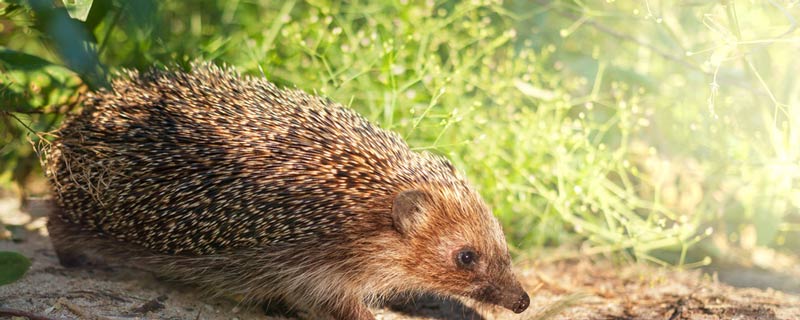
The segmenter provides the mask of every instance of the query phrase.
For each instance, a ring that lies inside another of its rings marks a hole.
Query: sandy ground
[[[770,289],[736,288],[720,282],[716,276],[702,274],[699,270],[679,272],[642,265],[616,266],[608,262],[582,259],[537,264],[518,269],[518,273],[532,297],[531,307],[524,314],[517,315],[498,308],[451,300],[442,301],[421,296],[410,303],[392,303],[373,310],[378,319],[673,319],[800,319],[800,296]],[[147,271],[125,267],[120,264],[91,268],[67,269],[60,266],[44,229],[46,208],[34,201],[28,213],[15,210],[12,201],[0,200],[0,220],[7,224],[23,226],[14,229],[14,241],[0,240],[0,251],[18,251],[30,258],[34,264],[22,280],[0,287],[0,318],[10,310],[24,311],[49,319],[287,319],[279,316],[268,316],[258,308],[244,308],[231,299],[208,299],[201,296],[190,286],[161,281]],[[780,283],[787,292],[800,292],[800,282],[790,279]]]

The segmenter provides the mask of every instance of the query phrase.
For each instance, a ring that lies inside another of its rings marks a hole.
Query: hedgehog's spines
[[[193,72],[153,69],[143,72],[127,71],[128,78],[114,81],[112,91],[99,91],[88,100],[86,110],[66,123],[57,146],[60,153],[52,169],[60,204],[65,208],[65,219],[91,227],[102,226],[99,231],[167,253],[211,253],[220,248],[241,247],[307,239],[310,235],[337,238],[359,212],[354,212],[420,181],[458,180],[447,163],[440,158],[412,153],[399,135],[376,128],[361,116],[339,104],[295,90],[283,90],[262,79],[241,80],[234,70],[209,64],[192,64]],[[159,217],[148,229],[130,229],[127,225],[146,216]],[[326,212],[349,208],[332,219]],[[373,221],[367,230],[378,230],[382,221]],[[95,200],[88,206],[80,199],[87,196]],[[180,231],[193,233],[192,242]],[[178,233],[182,237],[164,237],[160,235]],[[206,221],[213,221],[216,228],[211,229]],[[261,234],[251,230],[263,226]],[[236,214],[230,213],[230,207],[237,208]]]

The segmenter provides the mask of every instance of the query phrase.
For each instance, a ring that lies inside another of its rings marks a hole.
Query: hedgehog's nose
[[[523,292],[518,301],[513,304],[512,311],[516,313],[521,313],[527,309],[530,303],[530,300],[528,294]]]

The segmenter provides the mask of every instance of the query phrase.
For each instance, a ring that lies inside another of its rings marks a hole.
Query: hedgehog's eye
[[[476,264],[478,258],[478,254],[472,249],[468,248],[463,248],[456,253],[455,259],[458,266],[464,268],[470,268]]]

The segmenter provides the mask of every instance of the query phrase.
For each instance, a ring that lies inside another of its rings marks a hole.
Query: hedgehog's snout
[[[508,275],[493,283],[491,283],[475,292],[472,296],[476,300],[501,306],[516,313],[521,313],[527,309],[530,303],[529,295],[525,291],[513,275]]]
[[[523,292],[519,299],[514,303],[510,309],[511,310],[516,313],[521,313],[527,309],[530,303],[530,299],[527,293]]]
[[[505,292],[500,293],[499,300],[497,304],[516,313],[521,313],[527,309],[530,303],[530,299],[527,293],[523,290],[519,284],[517,284],[514,287],[504,290]]]

